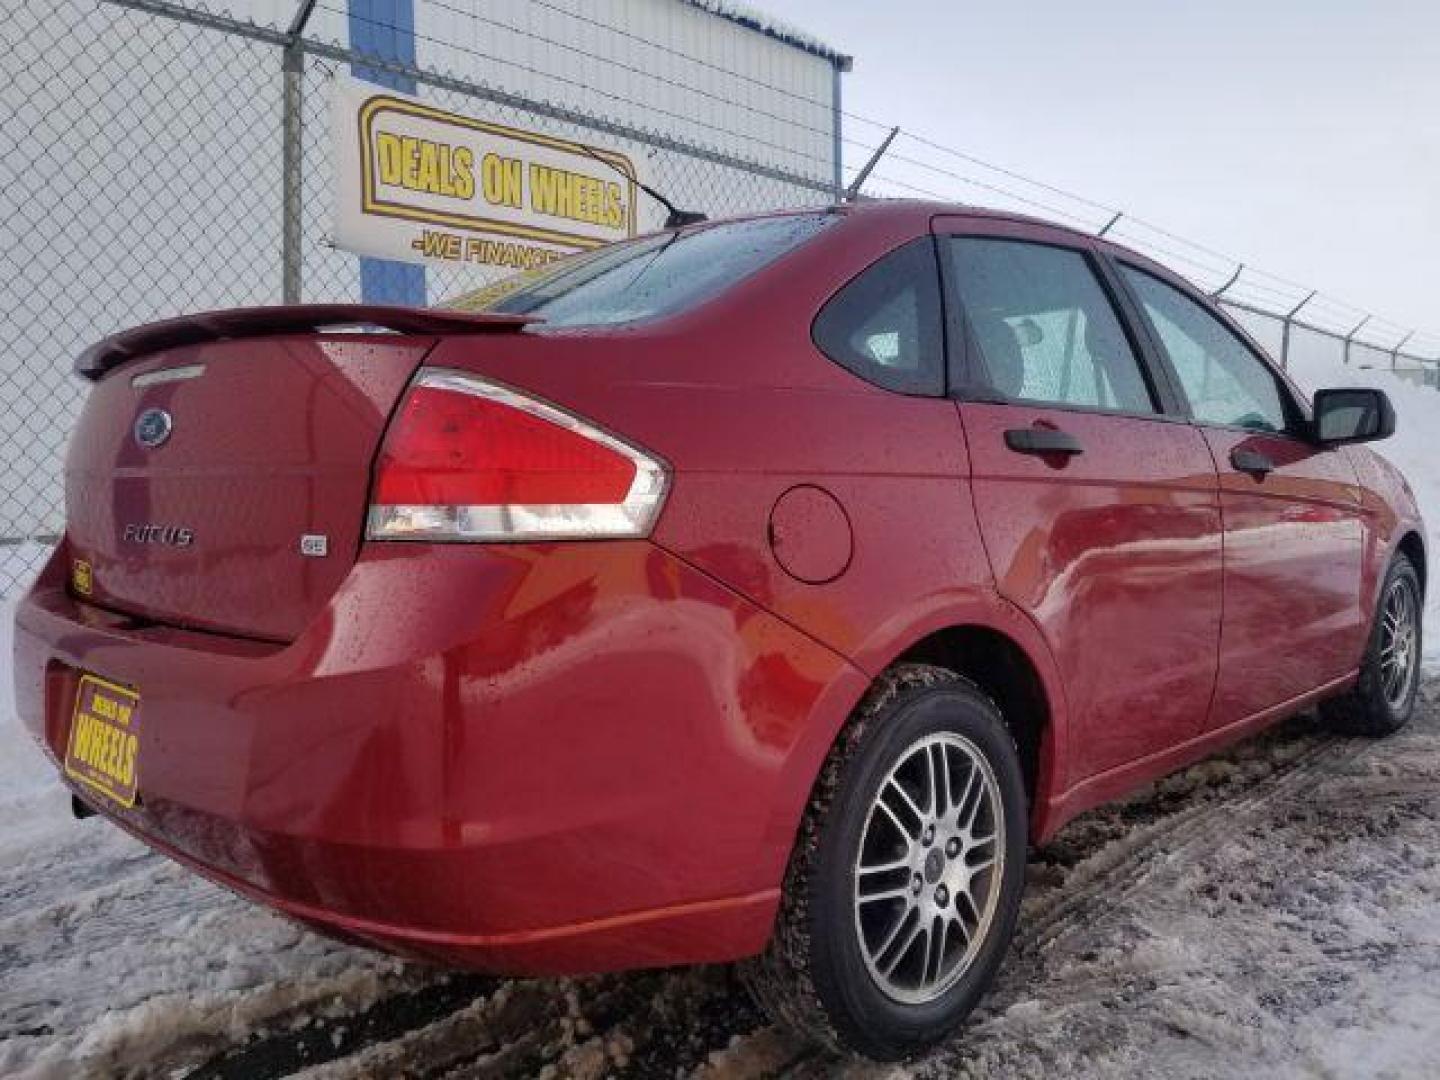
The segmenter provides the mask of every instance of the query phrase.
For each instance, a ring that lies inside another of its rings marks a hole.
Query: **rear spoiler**
[[[86,348],[76,361],[75,372],[91,381],[97,380],[110,370],[130,360],[167,349],[218,340],[320,331],[327,329],[374,326],[402,333],[423,334],[477,334],[515,332],[539,319],[530,316],[359,304],[320,304],[241,308],[194,314],[143,325],[114,334]]]

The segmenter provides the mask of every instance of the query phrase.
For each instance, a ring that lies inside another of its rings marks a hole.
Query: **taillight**
[[[667,487],[665,468],[653,457],[553,406],[469,374],[424,368],[413,382],[387,432],[377,464],[366,533],[372,540],[489,541],[639,537],[649,534]]]

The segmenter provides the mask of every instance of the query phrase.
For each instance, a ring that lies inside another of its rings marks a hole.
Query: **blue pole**
[[[415,65],[414,0],[348,0],[348,23],[351,49],[356,53],[411,66]],[[416,264],[361,256],[360,261],[361,295],[364,302],[423,306],[426,302],[425,267]],[[355,61],[351,71],[356,77],[403,93],[415,93],[415,79],[388,70],[374,68]]]

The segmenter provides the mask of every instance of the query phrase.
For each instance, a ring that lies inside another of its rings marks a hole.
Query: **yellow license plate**
[[[80,678],[65,759],[65,770],[68,775],[125,807],[134,807],[137,793],[137,769],[140,699],[136,691],[84,673]]]

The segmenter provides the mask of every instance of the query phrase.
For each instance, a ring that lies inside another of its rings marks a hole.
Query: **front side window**
[[[934,395],[943,393],[943,337],[938,272],[932,241],[928,237],[914,241],[886,255],[857,276],[828,301],[814,322],[811,334],[817,346],[835,362],[874,384],[904,393]]]
[[[1141,270],[1122,264],[1122,272],[1137,296],[1175,371],[1194,418],[1202,423],[1280,433],[1289,427],[1284,396],[1277,377],[1242,341],[1213,314],[1178,289]]]
[[[972,374],[989,390],[1009,400],[1132,413],[1153,413],[1157,409],[1138,360],[1112,304],[1085,256],[1076,251],[1034,243],[990,238],[953,237],[946,241],[952,276],[979,355]]]
[[[709,224],[610,245],[585,254],[573,256],[545,268],[520,274],[448,301],[443,307],[459,310],[540,316],[547,327],[603,326],[637,322],[676,314],[712,298],[813,237],[836,217],[825,213],[810,213]]]

